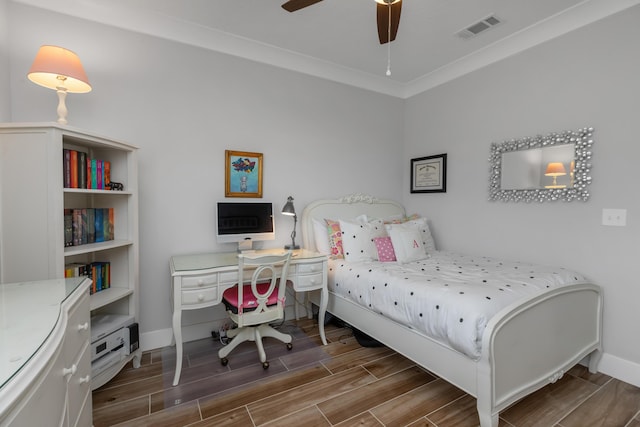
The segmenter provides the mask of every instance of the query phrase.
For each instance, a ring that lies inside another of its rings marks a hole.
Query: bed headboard
[[[369,218],[387,218],[395,216],[405,216],[405,211],[404,207],[395,201],[379,199],[369,195],[359,194],[354,194],[335,199],[323,199],[312,202],[305,207],[302,214],[301,225],[301,229],[304,248],[313,250],[316,246],[315,245],[312,220],[315,218],[319,220],[330,219],[350,219],[362,214],[366,214]]]

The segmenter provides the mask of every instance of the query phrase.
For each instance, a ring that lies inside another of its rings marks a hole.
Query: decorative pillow
[[[412,220],[420,218],[421,217],[417,214],[411,214],[413,215],[407,217],[405,216],[396,215],[386,218],[384,221],[385,224],[398,224],[406,222],[410,220]]]
[[[427,218],[422,217],[418,217],[414,219],[410,219],[403,223],[405,225],[412,226],[420,230],[422,237],[422,242],[424,246],[426,253],[430,253],[437,250],[436,249],[435,243],[429,229],[428,222]]]
[[[405,226],[405,224],[395,224],[391,225],[387,225],[387,231],[391,239],[396,257],[397,261],[401,263],[406,263],[420,260],[428,258],[422,240],[422,236],[419,230],[415,228]]]
[[[373,239],[377,249],[379,261],[384,262],[391,262],[396,261],[396,257],[391,239],[388,235],[384,237],[377,237]]]
[[[326,222],[315,219],[313,219],[313,228],[314,238],[316,249],[319,253],[326,254],[332,254],[330,249]]]
[[[340,226],[342,233],[342,241],[345,259],[350,262],[378,260],[378,253],[374,241],[374,237],[383,237],[387,235],[382,220],[374,220],[367,222],[360,222],[358,217],[355,221],[339,220]]]
[[[340,259],[344,258],[344,255],[342,239],[342,234],[339,222],[334,220],[329,219],[325,219],[326,225],[327,225],[329,252],[331,258],[336,259]]]

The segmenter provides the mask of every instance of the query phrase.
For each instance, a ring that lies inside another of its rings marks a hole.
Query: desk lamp
[[[557,185],[557,177],[566,175],[566,171],[562,162],[552,162],[547,165],[547,167],[545,172],[545,176],[549,176],[553,177],[553,183],[549,186],[545,186],[545,188],[563,188],[567,186],[563,185]]]
[[[41,46],[27,75],[32,82],[47,88],[53,89],[57,91],[59,101],[57,109],[58,117],[58,123],[63,124],[67,124],[67,110],[65,102],[67,92],[76,93],[85,93],[92,90],[85,72],[78,56],[73,52],[64,48],[55,46],[44,45]]]
[[[290,245],[285,245],[285,249],[289,249],[291,250],[295,249],[299,249],[299,245],[296,245],[295,240],[296,233],[297,217],[293,203],[293,197],[289,196],[286,203],[283,208],[281,212],[283,215],[292,216],[294,217],[294,226],[293,230],[291,234],[292,244]]]

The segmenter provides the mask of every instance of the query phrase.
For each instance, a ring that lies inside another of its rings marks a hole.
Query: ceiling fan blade
[[[321,1],[323,0],[290,0],[281,6],[281,7],[290,12],[292,12],[305,8]]]
[[[402,5],[402,0],[401,0],[389,6],[390,5],[377,3],[377,18],[378,32],[380,44],[384,44],[395,40],[399,25]],[[391,11],[391,19],[390,38],[389,36],[389,11]]]

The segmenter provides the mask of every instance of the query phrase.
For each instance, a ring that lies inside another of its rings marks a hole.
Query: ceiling
[[[391,95],[406,98],[507,56],[639,3],[640,0],[404,0],[398,34],[394,42],[380,46],[377,36],[375,0],[326,0],[291,14],[280,7],[284,0],[14,0],[18,2],[139,32],[195,45]],[[459,31],[491,15],[498,17],[503,22],[472,38],[464,39],[457,35]],[[392,75],[385,76],[389,60]]]

